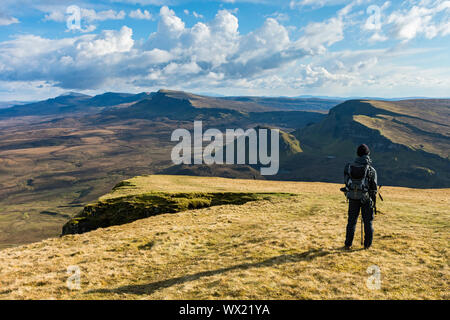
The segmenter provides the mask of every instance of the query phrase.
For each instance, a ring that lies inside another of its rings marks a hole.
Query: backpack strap
[[[349,163],[347,167],[347,171],[348,179],[346,183],[346,186],[348,190],[348,186],[350,186],[352,182],[351,171],[351,166],[353,166]]]
[[[363,187],[364,185],[365,189],[367,189],[366,191],[368,191],[368,177],[369,179],[368,174],[370,170],[368,163],[365,168],[365,170],[363,178]]]

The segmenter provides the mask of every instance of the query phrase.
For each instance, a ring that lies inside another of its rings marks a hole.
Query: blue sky
[[[2,0],[0,7],[0,101],[15,100],[39,100],[72,91],[95,94],[107,91],[130,92],[154,91],[160,88],[180,89],[192,92],[231,95],[297,96],[304,95],[399,97],[413,96],[450,97],[450,0],[371,1],[367,0],[308,0],[276,1],[254,0],[199,1],[131,0],[76,1],[54,0],[33,1],[29,0]]]

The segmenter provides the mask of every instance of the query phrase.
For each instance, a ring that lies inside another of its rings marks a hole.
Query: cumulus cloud
[[[429,39],[435,38],[436,36],[440,35],[444,36],[450,34],[450,22],[448,16],[450,12],[450,1],[436,1],[432,2],[428,1],[421,1],[420,4],[412,6],[413,7],[403,10],[398,10],[390,14],[386,22],[390,25],[390,32],[395,38],[406,41],[411,40],[421,35]]]
[[[144,43],[134,41],[132,29],[125,26],[118,30],[108,30],[96,35],[92,34],[76,37],[54,40],[28,35],[0,43],[0,81],[49,81],[62,88],[73,89],[99,88],[112,81],[120,80],[138,86],[175,86],[179,84],[199,85],[204,84],[221,86],[230,83],[251,87],[257,83],[269,84],[261,77],[276,80],[271,73],[289,69],[292,64],[300,59],[325,52],[327,47],[343,38],[343,23],[341,18],[333,18],[321,23],[313,23],[305,27],[302,36],[296,39],[290,39],[287,28],[274,18],[267,18],[262,26],[243,36],[239,31],[239,20],[233,13],[227,10],[219,10],[213,19],[207,22],[197,22],[191,27],[187,27],[181,18],[166,5],[160,8],[157,31],[151,34]],[[106,12],[84,11],[83,15],[88,22],[122,16],[119,12]]]
[[[344,24],[342,20],[334,17],[325,22],[312,23],[306,26],[304,30],[305,34],[300,40],[305,47],[319,48],[324,49],[324,44],[329,46],[335,43],[340,41],[344,39],[343,30]]]
[[[130,51],[133,46],[134,42],[132,38],[132,30],[124,25],[121,30],[117,32],[109,30],[103,31],[102,36],[97,39],[94,39],[90,41],[82,41],[78,43],[76,48],[80,54],[90,57],[101,56],[114,53],[121,52],[126,52]]]
[[[388,62],[395,56],[388,50],[378,50],[331,52],[330,47],[345,39],[352,12],[363,1],[353,1],[343,7],[336,15],[319,22],[312,22],[292,33],[278,18],[267,17],[261,26],[246,34],[240,34],[238,17],[230,10],[219,10],[210,21],[198,21],[190,27],[168,6],[160,7],[157,29],[144,40],[137,41],[133,39],[133,30],[126,26],[116,30],[105,30],[97,34],[88,34],[52,40],[32,35],[20,35],[8,41],[0,42],[0,81],[14,83],[35,82],[66,89],[105,89],[113,87],[128,88],[182,87],[186,89],[234,88],[236,94],[241,90],[273,90],[289,88],[293,90],[318,88],[351,87],[379,85],[391,78],[394,68]],[[119,12],[105,12],[99,11],[85,16],[90,22],[122,16]],[[145,11],[139,9],[129,16],[148,16]],[[378,35],[372,34],[373,41],[382,41],[378,37],[384,37],[380,29]],[[410,77],[416,70],[399,70]],[[442,35],[446,32],[441,26],[438,33]],[[446,12],[444,6],[439,12]],[[390,23],[395,26],[395,19]],[[54,20],[59,19],[55,14]]]
[[[32,35],[26,35],[20,36],[13,40],[5,41],[0,44],[0,67],[1,73],[0,80],[9,81],[49,81],[62,88],[77,88],[81,89],[96,88],[103,83],[110,77],[115,77],[123,66],[120,62],[124,60],[121,55],[130,52],[134,43],[132,37],[132,30],[125,26],[118,31],[104,31],[98,35],[89,35],[71,38],[52,40]]]

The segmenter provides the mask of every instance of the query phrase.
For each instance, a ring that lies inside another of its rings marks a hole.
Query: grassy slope
[[[403,144],[415,150],[422,150],[429,153],[438,155],[444,158],[449,158],[450,136],[449,128],[450,110],[450,102],[447,100],[412,100],[396,102],[368,101],[371,105],[380,110],[393,112],[393,115],[385,115],[381,112],[372,118],[360,116],[354,120],[372,129],[379,130],[380,133],[394,143]]]
[[[0,251],[0,298],[129,299],[234,299],[238,298],[271,299],[302,299],[306,298],[345,299],[349,298],[360,299],[448,299],[449,279],[448,261],[450,189],[424,190],[400,188],[385,188],[383,195],[386,201],[378,206],[382,213],[375,218],[375,237],[373,249],[367,251],[359,250],[359,233],[355,236],[354,251],[341,251],[346,220],[346,204],[337,184],[263,181],[177,176],[148,176],[129,180],[136,186],[121,187],[101,199],[156,191],[169,192],[293,192],[299,196],[278,197],[237,206],[228,205],[155,216],[124,225],[101,229],[80,235],[71,235]],[[70,264],[81,267],[81,291],[70,291],[66,288],[67,268]],[[373,291],[366,288],[367,267],[375,264],[381,268],[382,289]]]

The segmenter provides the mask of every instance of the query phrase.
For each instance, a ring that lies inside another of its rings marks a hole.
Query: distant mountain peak
[[[65,97],[69,96],[78,97],[90,97],[90,96],[85,94],[71,91],[67,92],[66,92],[58,96],[61,97]]]
[[[179,90],[175,90],[162,88],[158,90],[158,93],[184,93],[186,92]]]

